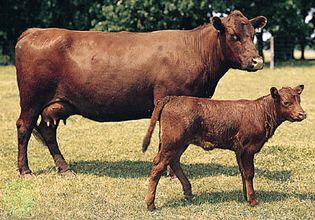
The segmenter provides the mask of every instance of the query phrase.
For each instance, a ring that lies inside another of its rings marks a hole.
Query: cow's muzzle
[[[262,57],[255,57],[257,58],[252,58],[249,63],[247,67],[247,70],[250,71],[255,71],[259,70],[263,68],[264,64]]]

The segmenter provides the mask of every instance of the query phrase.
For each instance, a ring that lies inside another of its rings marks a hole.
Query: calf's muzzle
[[[295,120],[297,121],[301,121],[305,119],[306,119],[307,115],[306,112],[302,111],[304,112],[299,112],[298,115]]]

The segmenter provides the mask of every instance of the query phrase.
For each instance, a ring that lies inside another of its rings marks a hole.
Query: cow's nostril
[[[256,65],[258,63],[257,58],[253,58],[252,61],[253,64]]]
[[[306,118],[306,113],[304,112],[300,112],[299,114],[299,118],[304,118],[302,119]]]

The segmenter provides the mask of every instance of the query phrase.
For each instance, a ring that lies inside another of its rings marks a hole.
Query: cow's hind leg
[[[42,115],[42,119],[39,125],[36,126],[34,134],[39,133],[37,135],[48,148],[55,162],[56,168],[59,173],[65,173],[73,175],[75,172],[71,171],[69,166],[61,153],[58,145],[56,136],[57,130],[60,120],[66,121],[67,118],[75,113],[75,108],[70,104],[65,101],[60,100],[56,99],[56,100],[52,101],[49,105],[45,107],[41,114]]]
[[[17,130],[18,144],[18,169],[21,176],[28,176],[32,173],[29,167],[28,162],[27,152],[27,148],[31,133],[36,124],[39,115],[39,111],[38,113],[35,108],[33,109],[28,109],[22,108],[21,111],[20,115],[16,123]]]
[[[57,129],[57,128],[59,124],[59,120],[54,123],[48,124],[43,120],[42,119],[40,123],[37,127],[36,125],[34,132],[33,132],[35,136],[39,137],[44,144],[48,147],[49,151],[53,158],[56,166],[56,168],[59,173],[63,173],[69,171],[68,173],[72,173],[69,166],[65,160],[59,148],[56,137]]]

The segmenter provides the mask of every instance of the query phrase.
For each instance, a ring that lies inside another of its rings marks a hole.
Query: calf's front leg
[[[256,201],[255,194],[253,185],[254,171],[254,154],[249,154],[251,153],[244,152],[241,156],[241,161],[243,168],[244,171],[243,174],[245,180],[245,184],[247,200],[251,206],[254,206],[258,204],[257,199]]]
[[[242,163],[241,156],[242,154],[238,152],[237,151],[236,156],[237,162],[238,164],[242,179],[243,192],[245,200],[247,200],[246,181],[245,183],[244,168]]]

